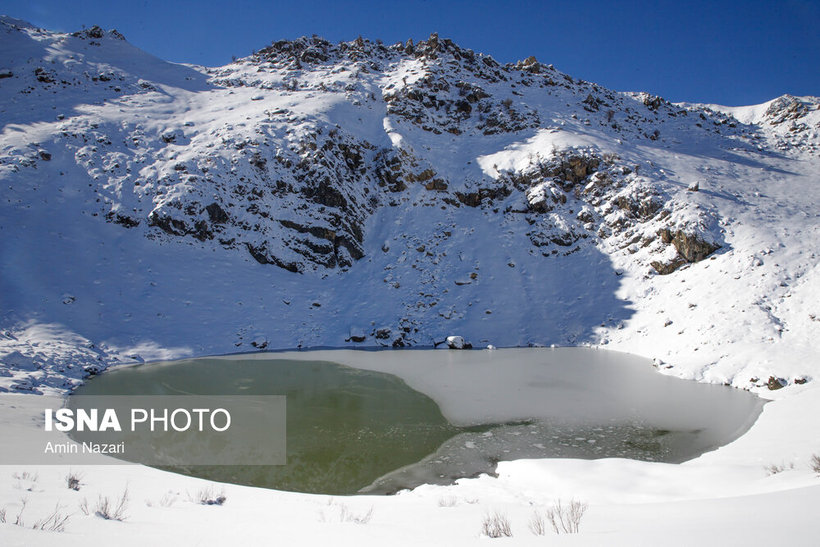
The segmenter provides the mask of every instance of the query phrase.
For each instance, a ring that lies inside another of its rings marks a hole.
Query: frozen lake
[[[91,379],[75,393],[86,395],[285,395],[287,403],[287,464],[282,466],[195,466],[173,470],[214,480],[280,489],[340,495],[360,492],[389,493],[427,483],[448,484],[459,478],[494,472],[496,462],[524,458],[622,458],[675,463],[685,461],[734,440],[748,429],[762,410],[763,401],[749,393],[727,387],[684,381],[659,374],[648,360],[626,354],[586,348],[524,348],[486,351],[422,350],[367,351],[331,350],[251,354],[193,359],[127,367]]]

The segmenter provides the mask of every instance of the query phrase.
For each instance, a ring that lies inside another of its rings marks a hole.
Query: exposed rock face
[[[688,262],[682,256],[677,256],[667,262],[653,261],[650,264],[659,275],[669,275]]]
[[[782,381],[774,376],[770,376],[766,384],[769,390],[778,390],[783,388],[786,382]]]
[[[664,243],[671,243],[677,251],[679,255],[670,261],[666,262],[655,261],[651,263],[654,269],[660,274],[665,275],[673,272],[686,263],[691,263],[698,262],[704,259],[720,248],[720,245],[706,241],[701,235],[693,233],[687,233],[682,230],[673,231],[667,228],[663,228],[657,233]]]
[[[453,335],[447,337],[445,341],[449,349],[459,349],[457,350],[466,349],[470,349],[471,347],[468,343],[467,344],[462,336]]]
[[[470,207],[477,207],[484,203],[490,203],[504,199],[511,194],[513,190],[510,186],[500,185],[500,186],[480,188],[476,191],[464,193],[465,192],[455,192],[455,196],[459,202]]]
[[[777,136],[776,147],[782,151],[798,149],[798,150],[816,153],[820,152],[816,136],[820,126],[820,122],[816,113],[820,107],[816,98],[802,97],[796,97],[789,95],[785,95],[771,102],[764,115],[764,120],[774,129]]]
[[[810,112],[811,106],[809,103],[791,95],[785,95],[772,102],[764,115],[769,119],[769,124],[776,125],[781,124],[785,122],[798,120]]]
[[[649,94],[620,94],[572,78],[531,57],[508,66],[433,34],[427,40],[388,45],[359,38],[338,44],[316,37],[277,41],[248,57],[208,72],[196,85],[229,98],[204,116],[187,119],[183,113],[152,126],[135,121],[114,124],[85,117],[61,133],[60,142],[7,161],[16,168],[36,168],[59,154],[73,156],[78,168],[86,171],[99,197],[90,213],[156,238],[175,238],[247,252],[256,261],[300,273],[348,268],[365,256],[367,221],[381,208],[419,205],[446,210],[468,208],[477,215],[498,214],[524,228],[535,253],[547,256],[576,252],[581,245],[605,243],[664,274],[704,258],[721,246],[720,236],[709,229],[666,219],[681,207],[668,192],[659,189],[657,168],[639,176],[637,167],[595,145],[544,145],[530,153],[528,161],[494,166],[492,161],[477,165],[479,159],[514,149],[544,135],[565,131],[555,120],[557,110],[568,121],[613,141],[621,136],[640,141],[663,141],[666,120],[676,118],[691,131],[728,131],[737,125],[733,117],[700,106],[687,109]],[[72,89],[113,97],[159,97],[161,86],[110,64],[80,64],[74,59],[64,67],[54,64],[2,68],[3,85],[20,86],[20,93],[67,93]],[[786,96],[765,113],[771,124],[802,124],[816,104]],[[69,40],[97,49],[122,38],[118,33],[94,27],[74,34]],[[235,102],[251,109],[242,120],[219,109]],[[672,246],[678,255],[673,259],[661,255]]]
[[[220,205],[216,203],[213,203],[205,207],[205,209],[208,215],[210,222],[214,224],[224,224],[228,222],[230,218],[226,212],[222,209]]]
[[[704,259],[721,246],[703,240],[698,234],[688,234],[679,230],[672,235],[669,230],[663,230],[661,236],[662,240],[667,241],[671,237],[671,241],[678,252],[687,262],[697,262]]]

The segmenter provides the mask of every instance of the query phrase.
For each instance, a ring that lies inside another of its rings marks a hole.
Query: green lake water
[[[670,426],[651,417],[628,413],[581,421],[567,419],[575,413],[570,402],[562,404],[568,415],[534,413],[531,417],[455,425],[447,421],[436,401],[410,387],[396,375],[346,366],[323,360],[311,360],[309,351],[296,360],[274,353],[266,356],[203,358],[121,368],[90,379],[75,392],[84,395],[285,395],[287,410],[287,465],[269,465],[162,467],[174,471],[218,481],[295,491],[340,495],[362,492],[389,493],[427,483],[448,484],[459,478],[494,472],[498,461],[526,458],[562,457],[579,458],[622,457],[649,461],[680,462],[730,439],[709,436],[709,422]],[[748,422],[727,428],[736,436],[750,425],[763,406],[757,398],[720,386],[704,386],[667,378],[650,371],[661,383],[711,391],[715,400],[731,398],[738,420]],[[529,383],[537,389],[533,408],[550,397],[548,389],[560,389],[563,396],[575,389],[567,380],[550,382]],[[441,352],[414,352],[421,360],[430,355],[440,358]],[[383,360],[397,352],[378,352]],[[596,377],[594,368],[589,370],[590,383]],[[499,371],[498,382],[504,382],[504,370]],[[254,431],[251,435],[265,435],[266,431]],[[468,373],[462,381],[471,382]]]

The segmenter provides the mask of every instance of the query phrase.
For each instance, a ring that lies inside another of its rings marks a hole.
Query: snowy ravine
[[[820,525],[808,508],[820,501],[820,481],[807,463],[820,449],[818,333],[820,321],[820,98],[785,96],[751,108],[672,103],[644,93],[619,93],[574,78],[532,58],[507,66],[434,35],[422,42],[388,45],[362,39],[335,45],[316,37],[276,43],[218,69],[168,63],[134,48],[119,33],[94,27],[74,34],[56,34],[4,16],[0,22],[0,393],[5,437],[35,417],[40,398],[64,395],[87,376],[117,364],[268,349],[320,347],[428,347],[454,333],[478,346],[593,345],[650,357],[662,373],[751,390],[773,401],[749,433],[731,445],[680,466],[616,460],[503,462],[499,478],[481,477],[450,487],[425,487],[395,498],[336,500],[230,486],[225,507],[192,507],[181,492],[202,488],[197,481],[139,467],[101,467],[85,476],[89,501],[131,483],[131,520],[117,524],[79,513],[60,537],[0,522],[0,536],[20,543],[83,542],[129,529],[139,538],[234,538],[238,521],[249,539],[262,539],[272,510],[280,537],[301,541],[469,543],[479,538],[482,514],[498,509],[512,516],[517,539],[544,542],[526,529],[532,507],[575,496],[592,505],[578,542],[633,545],[642,536],[673,541],[744,538],[811,543]],[[0,467],[0,511],[16,516],[22,491],[30,488],[31,518],[60,502],[76,513],[80,498],[60,484],[66,469],[41,467],[37,484],[10,478],[25,468]],[[365,527],[339,520],[344,504],[375,516]],[[166,508],[160,500],[169,487],[181,503]],[[770,465],[784,466],[784,472],[768,475]]]

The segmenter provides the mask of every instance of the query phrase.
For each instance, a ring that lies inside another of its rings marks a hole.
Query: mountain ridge
[[[129,228],[145,223],[173,236],[191,236],[202,241],[230,231],[218,240],[226,246],[244,247],[256,260],[300,272],[318,267],[347,267],[362,256],[362,224],[376,202],[393,201],[391,197],[377,196],[378,186],[397,193],[412,183],[422,183],[426,189],[451,194],[443,198],[444,204],[474,206],[493,196],[509,195],[515,191],[528,191],[527,211],[543,213],[566,200],[562,192],[585,180],[603,162],[600,152],[593,158],[567,150],[570,166],[544,167],[552,159],[539,157],[530,167],[487,176],[487,171],[468,175],[478,188],[448,191],[453,175],[437,176],[436,159],[417,157],[414,148],[374,143],[342,129],[337,122],[306,119],[307,134],[297,140],[285,136],[286,148],[279,146],[283,124],[299,122],[282,107],[256,114],[254,133],[263,134],[262,148],[258,138],[246,136],[229,144],[237,150],[254,149],[242,158],[255,168],[237,176],[257,193],[293,194],[332,211],[328,214],[311,213],[308,224],[288,217],[283,211],[250,202],[238,209],[224,189],[225,181],[212,181],[214,169],[200,165],[211,150],[203,150],[193,158],[167,166],[161,155],[175,155],[174,148],[197,146],[185,132],[201,137],[189,120],[160,132],[153,169],[157,187],[173,184],[216,185],[210,189],[191,188],[190,195],[175,200],[154,196],[149,204],[144,191],[133,192],[140,206],[129,212],[113,199],[104,217]],[[426,41],[388,46],[359,39],[334,45],[317,37],[278,42],[228,66],[209,70],[211,86],[244,87],[295,95],[320,91],[331,96],[344,94],[346,108],[377,100],[376,92],[385,103],[385,123],[408,123],[432,134],[491,135],[560,128],[560,124],[541,123],[539,111],[517,97],[525,95],[514,87],[559,87],[575,96],[570,116],[587,115],[582,123],[611,127],[618,136],[664,141],[658,128],[669,118],[688,115],[690,111],[646,94],[618,94],[584,82],[579,82],[532,58],[502,67],[490,57],[463,49],[447,39],[433,35]],[[657,261],[656,270],[665,274],[696,256],[707,255],[721,245],[716,234],[705,230],[675,226],[660,229],[666,244],[677,242],[678,257]],[[91,74],[91,81],[120,94],[127,84],[136,95],[157,89],[145,79],[129,82],[119,70]],[[660,198],[641,188],[636,199],[619,195],[614,202],[630,216],[645,217],[661,209]],[[100,40],[125,41],[121,34],[94,27],[67,36],[100,48]],[[578,240],[585,231],[576,226],[557,235],[533,237],[534,243],[566,245]],[[46,87],[79,85],[77,79],[59,78],[41,66],[34,69],[36,82]],[[107,176],[124,191],[123,185],[149,187],[143,166],[136,177]],[[710,124],[731,130],[738,125],[723,114],[707,109]],[[105,155],[95,150],[88,155],[117,169],[122,150]],[[211,137],[221,136],[223,148],[232,139],[230,122],[211,130]],[[400,86],[395,71],[413,59],[421,61],[411,74],[402,73]],[[303,63],[320,76],[298,84]],[[487,93],[480,84],[510,82],[501,92]],[[135,142],[146,137],[134,126],[122,140]],[[194,194],[221,194],[219,200],[202,204]],[[319,72],[323,68],[332,73],[349,72],[352,76],[341,79]],[[234,176],[241,167],[223,162],[222,168]],[[202,139],[199,149],[214,147],[213,139]],[[98,144],[107,145],[107,135],[98,134]],[[265,220],[281,216],[278,227]],[[362,170],[364,164],[376,165],[369,173]],[[633,166],[620,166],[627,177]],[[322,145],[322,160],[313,151]],[[360,75],[369,71],[376,77],[368,79]],[[305,179],[319,180],[318,184],[304,184]],[[261,94],[249,100],[265,102]],[[540,180],[552,177],[559,185]],[[555,224],[578,224],[566,219]],[[254,219],[236,219],[249,213]],[[83,161],[92,172],[91,160]],[[254,237],[261,229],[267,236]],[[654,126],[646,115],[656,117]]]
[[[735,108],[671,103],[649,94],[615,92],[564,74],[532,58],[504,65],[440,37],[388,46],[362,39],[334,44],[317,37],[276,42],[226,66],[210,68],[166,63],[131,46],[120,34],[95,27],[72,34],[54,33],[2,19],[2,40],[8,45],[0,56],[0,120],[0,179],[8,189],[3,214],[9,220],[34,210],[49,228],[38,238],[6,222],[6,237],[27,239],[59,255],[47,233],[65,234],[70,222],[109,234],[98,244],[124,239],[150,257],[171,248],[206,268],[206,253],[232,264],[231,272],[261,266],[285,273],[248,273],[249,279],[271,279],[283,296],[266,295],[248,321],[231,315],[217,341],[205,341],[185,319],[157,344],[168,347],[176,337],[193,340],[197,353],[268,347],[364,344],[400,347],[427,345],[456,330],[483,344],[520,345],[548,343],[635,343],[631,324],[654,294],[653,313],[665,313],[672,283],[704,270],[703,259],[715,259],[722,269],[739,254],[762,257],[735,235],[745,229],[744,208],[754,201],[764,217],[793,190],[771,197],[764,188],[803,180],[818,156],[819,99],[784,96],[759,107]],[[146,298],[172,316],[203,295],[190,287],[188,297],[154,290],[150,284],[136,296],[94,295],[94,288],[60,290],[71,304],[33,302],[35,296],[13,296],[4,312],[6,325],[25,325],[32,305],[39,322],[52,317],[118,347],[134,347],[151,330],[150,313],[141,317],[142,329],[130,334],[104,310],[94,319],[95,300],[128,306],[129,298]],[[758,294],[766,333],[785,321],[765,308],[774,296]],[[676,353],[675,347],[665,348],[663,328],[651,327],[661,361]],[[718,343],[709,358],[694,357],[690,375],[718,363]],[[253,288],[224,288],[226,300],[247,300]],[[266,314],[280,314],[293,324],[274,334]],[[124,261],[115,275],[142,276]],[[77,272],[60,285],[84,285],[88,282]],[[179,289],[184,264],[166,281]],[[6,287],[23,283],[7,272]],[[112,349],[101,361],[125,357]]]

